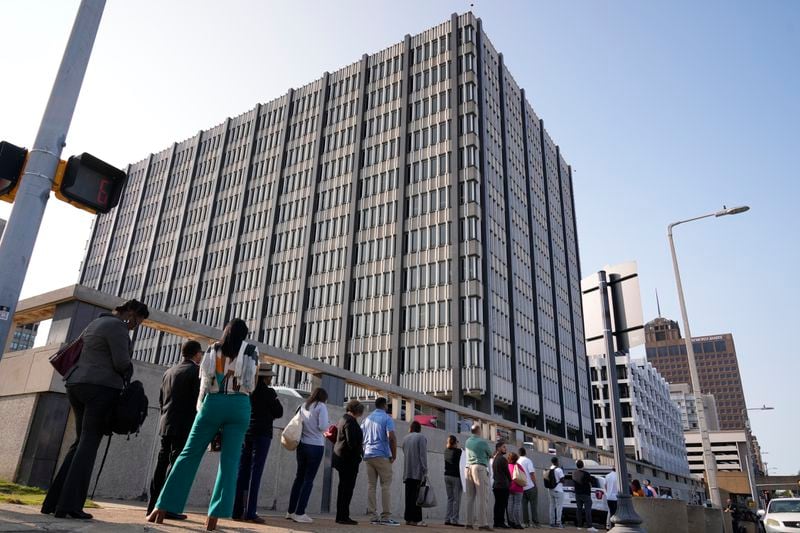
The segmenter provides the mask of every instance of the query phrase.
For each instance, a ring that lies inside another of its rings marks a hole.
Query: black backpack
[[[554,489],[557,485],[555,473],[555,468],[550,468],[546,473],[544,477],[544,484],[545,488],[550,489]]]
[[[144,390],[143,385],[139,380],[130,382],[126,385],[120,394],[112,416],[110,429],[114,433],[122,435],[138,434],[139,430],[147,416],[149,403]]]

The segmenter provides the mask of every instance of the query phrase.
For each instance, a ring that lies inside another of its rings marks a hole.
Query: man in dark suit
[[[195,341],[186,341],[182,347],[183,361],[166,371],[163,377],[159,397],[159,403],[161,411],[160,424],[161,446],[151,484],[147,514],[153,511],[169,471],[184,447],[194,421],[200,385],[199,374],[199,366],[203,353],[201,345]],[[167,513],[166,519],[184,520],[187,515]]]

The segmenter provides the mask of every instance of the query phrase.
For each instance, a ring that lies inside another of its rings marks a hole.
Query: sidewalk
[[[205,531],[204,524],[205,517],[201,510],[190,511],[188,520],[182,521],[167,521],[162,525],[146,523],[144,506],[133,503],[97,502],[103,507],[99,509],[88,509],[94,516],[94,520],[84,521],[68,519],[57,519],[50,515],[41,515],[37,507],[8,504],[0,504],[0,532],[47,531],[51,533],[78,532],[93,532],[98,533],[115,532],[158,532]],[[450,533],[467,530],[432,523],[426,528],[402,525],[398,527],[374,526],[364,517],[357,526],[348,526],[336,524],[333,518],[316,518],[313,524],[298,524],[284,519],[282,515],[263,515],[267,521],[266,525],[247,524],[230,520],[220,520],[217,531],[226,532],[254,532],[269,533],[334,531],[338,533],[362,533],[366,531],[391,531],[401,533]],[[567,527],[561,530],[554,530],[543,527],[540,531],[562,531],[566,533],[576,533],[577,529]]]

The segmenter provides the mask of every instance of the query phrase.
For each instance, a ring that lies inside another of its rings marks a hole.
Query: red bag
[[[60,375],[66,376],[77,363],[81,354],[84,342],[81,336],[65,347],[60,350],[48,359],[51,364]]]
[[[323,434],[325,438],[329,440],[330,442],[335,443],[337,439],[338,433],[338,429],[336,425],[332,424],[328,428]]]

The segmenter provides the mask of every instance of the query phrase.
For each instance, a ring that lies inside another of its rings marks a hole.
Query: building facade
[[[571,169],[483,30],[481,21],[468,12],[404,40],[266,103],[129,166],[127,188],[117,209],[96,219],[80,283],[120,296],[141,298],[149,305],[217,328],[233,317],[243,317],[263,342],[580,441],[592,433],[579,282],[580,276]],[[180,339],[144,330],[137,340],[135,357],[155,363],[169,364],[178,358]],[[282,368],[277,381],[296,385],[301,378]]]
[[[680,411],[683,431],[697,431],[699,427],[696,404],[696,396],[692,393],[689,385],[684,383],[669,384],[670,398],[677,406]],[[703,394],[702,398],[708,431],[719,431],[719,420],[716,408],[716,403],[713,395]]]
[[[709,433],[712,453],[715,458],[718,472],[746,472],[747,464],[747,439],[745,431],[714,431]],[[697,477],[703,477],[704,471],[701,437],[698,431],[685,433],[687,456],[691,474]]]
[[[688,475],[689,471],[683,435],[683,427],[679,409],[670,399],[669,385],[651,364],[641,359],[633,359],[626,355],[617,355],[616,362],[619,394],[621,407],[621,418],[625,440],[626,454],[634,459],[645,461],[676,474]],[[594,413],[596,446],[609,451],[614,449],[613,423],[610,410],[609,384],[605,356],[589,355]]]
[[[731,333],[711,336],[692,338],[701,390],[703,394],[710,394],[715,397],[720,430],[746,430],[746,406],[733,338]],[[653,364],[659,372],[671,384],[683,383],[691,384],[685,341],[682,337],[677,322],[663,318],[658,318],[649,322],[645,326],[647,360]]]

